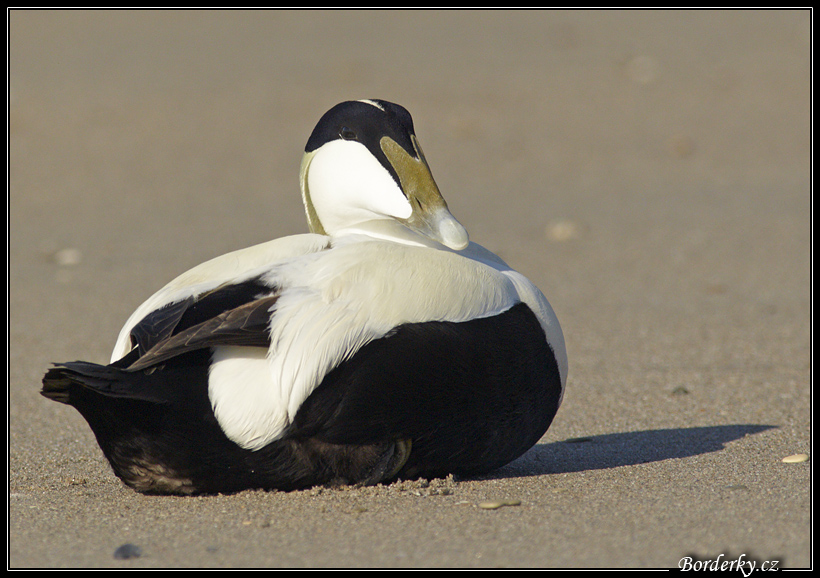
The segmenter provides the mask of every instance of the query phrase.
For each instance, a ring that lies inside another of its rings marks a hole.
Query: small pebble
[[[509,506],[517,506],[521,505],[521,500],[500,500],[498,501],[493,501],[483,502],[478,504],[479,508],[483,509],[492,510],[498,509],[502,507]]]
[[[565,242],[580,237],[582,233],[582,227],[578,222],[568,219],[558,219],[547,224],[545,232],[548,239],[557,242]]]
[[[805,462],[809,460],[809,456],[806,454],[795,454],[784,457],[781,461],[784,463],[800,463]]]
[[[56,251],[52,256],[53,261],[60,266],[74,266],[79,264],[82,259],[82,254],[77,248],[66,248],[61,250]]]
[[[140,547],[131,543],[127,543],[120,546],[115,550],[114,555],[114,559],[126,559],[137,558],[141,556],[142,552]]]
[[[571,438],[564,440],[564,443],[588,443],[593,441],[594,440],[590,437],[580,437],[576,438]]]

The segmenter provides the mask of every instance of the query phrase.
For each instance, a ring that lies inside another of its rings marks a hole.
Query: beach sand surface
[[[676,568],[682,559],[768,562],[791,568],[811,565],[810,461],[784,464],[783,457],[810,453],[811,221],[810,110],[811,20],[810,11],[488,11],[228,11],[11,11],[9,15],[9,568],[349,567]],[[399,482],[385,486],[191,497],[151,497],[129,490],[115,477],[78,412],[39,396],[41,377],[52,361],[107,361],[120,327],[141,301],[182,271],[222,253],[307,230],[297,184],[303,145],[320,115],[340,100],[379,97],[408,107],[440,190],[473,239],[498,254],[541,287],[562,322],[571,366],[564,403],[548,433],[522,458],[482,478]],[[515,503],[490,510],[483,503]]]

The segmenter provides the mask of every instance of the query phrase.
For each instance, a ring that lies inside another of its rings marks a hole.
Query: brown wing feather
[[[268,347],[270,343],[269,331],[270,321],[270,311],[278,299],[278,295],[258,299],[222,313],[210,319],[182,331],[157,343],[143,355],[128,367],[128,371],[136,371],[146,369],[163,361],[190,351],[220,345],[236,345]]]

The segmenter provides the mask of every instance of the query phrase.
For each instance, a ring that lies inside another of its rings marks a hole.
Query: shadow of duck
[[[690,457],[724,450],[726,443],[771,429],[777,426],[754,424],[735,424],[729,425],[663,429],[596,435],[536,445],[521,457],[484,478],[500,478],[529,476],[597,470],[659,461],[670,459]]]

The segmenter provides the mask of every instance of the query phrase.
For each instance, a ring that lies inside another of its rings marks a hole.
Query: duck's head
[[[307,142],[301,168],[300,183],[310,231],[315,233],[332,235],[368,223],[400,223],[403,227],[455,250],[464,249],[469,243],[467,231],[451,214],[437,186],[415,135],[411,116],[402,106],[380,100],[363,100],[339,103],[323,115]]]

